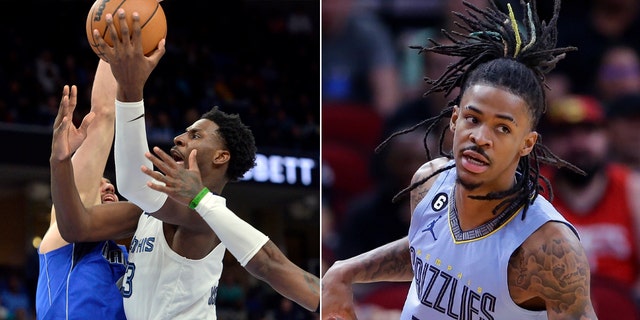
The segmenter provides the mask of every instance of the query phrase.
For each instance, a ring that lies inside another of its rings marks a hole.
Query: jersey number
[[[135,265],[133,262],[129,262],[127,265],[126,273],[125,274],[123,283],[120,289],[121,293],[124,298],[129,298],[132,294],[132,284],[135,273]]]
[[[448,195],[445,193],[438,193],[433,199],[431,205],[433,210],[437,212],[438,211],[442,210],[448,203]]]

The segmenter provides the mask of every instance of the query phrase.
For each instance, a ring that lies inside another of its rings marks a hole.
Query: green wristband
[[[189,208],[193,209],[197,208],[196,207],[202,199],[203,198],[210,192],[208,188],[206,187],[204,187],[193,199],[189,204]]]

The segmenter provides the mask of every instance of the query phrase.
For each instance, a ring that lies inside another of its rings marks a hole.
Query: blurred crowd
[[[450,149],[450,136],[424,138],[424,129],[398,136],[376,153],[374,149],[393,133],[436,115],[456,96],[456,91],[445,97],[441,92],[424,97],[428,86],[424,78],[437,78],[454,59],[431,53],[421,54],[408,46],[429,46],[428,38],[445,44],[441,29],[463,31],[456,26],[451,11],[464,12],[462,1],[389,1],[323,0],[322,5],[322,76],[323,242],[323,271],[334,262],[354,256],[407,235],[411,215],[408,197],[392,203],[392,197],[409,185],[415,170],[428,160],[442,155],[432,154],[439,144]],[[600,0],[578,1],[564,0],[558,23],[558,46],[576,46],[578,50],[568,54],[546,78],[548,111],[538,128],[544,144],[560,157],[573,163],[584,171],[585,176],[543,167],[553,189],[553,203],[578,229],[592,268],[592,294],[600,319],[635,319],[640,313],[640,225],[640,118],[640,6],[637,0]],[[361,284],[353,288],[364,319],[397,319],[408,289],[408,284]],[[550,18],[554,1],[538,1],[538,11],[542,19]],[[507,2],[511,3],[518,18],[523,14],[519,1],[497,0],[497,5],[506,11]],[[490,5],[488,0],[467,1],[480,8]],[[433,151],[430,155],[425,152],[425,144]]]
[[[167,51],[145,89],[145,104],[151,110],[147,125],[150,141],[170,141],[204,112],[217,105],[227,112],[236,113],[254,130],[258,146],[313,151],[319,148],[319,29],[318,4],[313,2],[264,4],[242,1],[235,3],[211,4],[194,2],[187,5],[174,1],[164,1],[162,5],[168,20]],[[69,1],[32,2],[26,1],[19,5],[38,5],[41,9],[31,13],[29,19],[38,23],[37,32],[22,28],[19,17],[8,17],[3,23],[5,44],[1,53],[0,78],[0,122],[47,126],[52,124],[60,99],[62,85],[77,84],[80,94],[78,116],[88,112],[91,83],[98,59],[88,46],[84,26],[91,2]],[[52,12],[60,12],[56,17],[50,16]]]

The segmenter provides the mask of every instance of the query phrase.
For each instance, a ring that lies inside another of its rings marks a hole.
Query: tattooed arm
[[[548,222],[529,237],[511,257],[508,268],[508,282],[512,299],[521,307],[532,310],[547,310],[548,319],[597,319],[590,299],[590,273],[587,258],[579,240],[567,225],[556,222]]]
[[[338,261],[327,270],[322,279],[322,318],[339,320],[356,319],[353,296],[352,283],[366,283],[388,281],[411,281],[413,277],[413,271],[411,266],[408,237],[398,240],[357,256],[343,261]],[[412,179],[411,184],[406,190],[410,190],[411,200],[411,213],[427,193],[435,180],[440,169],[444,168],[449,160],[445,158],[438,158],[424,164],[417,170]]]
[[[320,287],[318,277],[306,271],[299,267],[287,258],[281,250],[270,239],[253,257],[245,266],[246,270],[259,279],[266,282],[276,291],[285,297],[295,302],[310,311],[314,311],[318,308],[320,299]]]
[[[409,246],[407,237],[390,243],[346,260],[336,262],[327,270],[322,279],[322,319],[356,319],[353,296],[352,283],[365,283],[387,281],[411,281],[413,274],[410,261]]]

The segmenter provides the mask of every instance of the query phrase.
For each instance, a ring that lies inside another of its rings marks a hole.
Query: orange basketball
[[[106,18],[107,13],[114,15],[114,23],[119,35],[120,29],[119,19],[115,15],[116,11],[121,7],[125,10],[127,25],[131,31],[133,20],[132,16],[133,12],[138,12],[140,19],[142,43],[144,54],[147,55],[154,51],[157,47],[158,42],[166,36],[167,28],[166,17],[162,8],[157,0],[96,0],[92,6],[87,17],[86,24],[86,31],[88,40],[92,49],[98,56],[102,57],[98,43],[93,34],[93,29],[98,29],[101,35],[107,44],[113,45],[110,34],[108,32]]]

